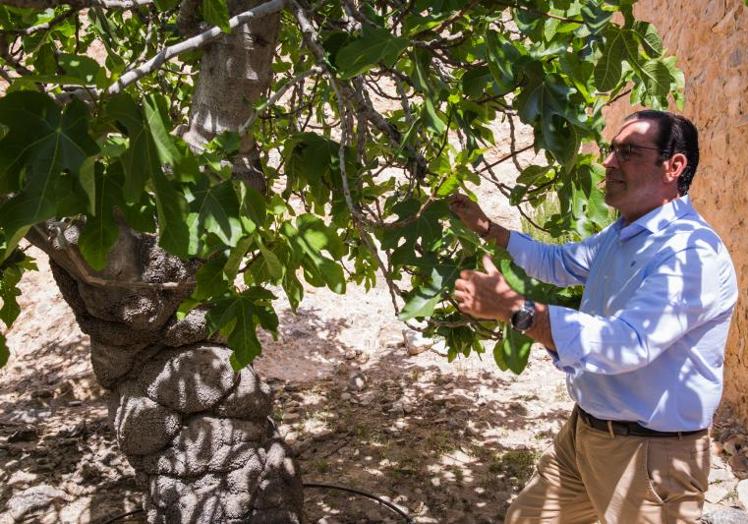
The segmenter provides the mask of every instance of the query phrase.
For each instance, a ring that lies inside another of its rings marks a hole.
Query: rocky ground
[[[489,355],[449,363],[434,349],[395,320],[386,290],[378,287],[368,293],[354,287],[344,297],[311,288],[297,315],[279,303],[282,320],[279,341],[264,337],[265,351],[255,366],[276,392],[275,419],[296,452],[307,483],[335,485],[358,490],[392,502],[420,523],[501,522],[507,505],[531,475],[536,457],[546,447],[572,407],[561,378],[542,351],[536,351],[525,374],[519,377],[498,371]],[[107,420],[107,392],[96,384],[89,362],[88,338],[79,331],[40,257],[40,271],[28,274],[23,281],[22,315],[8,337],[14,354],[0,376],[0,522],[109,522],[112,517],[139,509],[140,498],[131,468],[119,453]],[[748,501],[748,462],[748,443],[743,431],[725,410],[716,423],[710,504],[724,507]],[[307,522],[334,523],[404,522],[402,518],[373,499],[324,487],[309,487],[306,491]],[[142,515],[136,514],[117,522],[142,522]]]

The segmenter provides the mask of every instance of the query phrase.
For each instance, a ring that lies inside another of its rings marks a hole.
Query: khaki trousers
[[[615,435],[589,427],[578,415],[576,407],[571,416],[539,461],[536,474],[511,505],[506,516],[505,523],[560,523],[579,524],[600,522],[604,524],[673,523],[694,523],[701,515],[710,467],[709,436],[705,433],[681,437],[654,438]]]

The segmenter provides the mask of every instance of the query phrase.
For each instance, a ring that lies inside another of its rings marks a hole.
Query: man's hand
[[[493,263],[489,255],[483,257],[483,266],[486,272],[463,270],[455,284],[454,297],[458,304],[460,311],[478,319],[492,319],[506,321],[510,318],[513,312],[522,306],[524,298],[510,287],[504,277]]]
[[[470,200],[467,196],[460,194],[454,194],[449,198],[448,202],[450,210],[456,215],[465,226],[485,239],[496,243],[500,246],[506,248],[508,244],[509,236],[509,231],[505,228],[492,222],[486,215],[477,203]]]
[[[449,198],[448,202],[450,210],[462,221],[464,225],[474,232],[480,234],[484,234],[488,229],[491,223],[489,219],[482,210],[479,205],[471,200],[466,196],[462,194],[454,194]]]

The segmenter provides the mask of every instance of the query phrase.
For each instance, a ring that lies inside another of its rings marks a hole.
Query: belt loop
[[[613,430],[612,420],[608,420],[607,423],[608,428],[611,438],[615,438],[615,434]]]
[[[682,440],[682,432],[680,431],[677,432],[678,436],[678,439],[681,440]]]

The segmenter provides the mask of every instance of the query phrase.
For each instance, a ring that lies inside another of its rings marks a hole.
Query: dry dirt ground
[[[532,474],[537,456],[547,447],[572,408],[562,377],[541,348],[534,352],[527,370],[520,377],[498,371],[490,353],[449,363],[437,348],[431,349],[396,319],[383,281],[368,293],[352,285],[343,296],[310,287],[296,314],[280,299],[276,305],[281,321],[279,340],[263,336],[264,354],[255,361],[256,369],[275,391],[275,417],[282,432],[295,451],[306,483],[331,484],[366,492],[396,504],[418,523],[501,523],[508,504]],[[12,352],[10,363],[0,371],[0,524],[16,522],[109,523],[116,516],[139,509],[141,496],[135,484],[133,471],[119,452],[107,419],[107,392],[97,384],[91,370],[88,337],[81,333],[51,278],[45,258],[37,253],[40,272],[27,273],[22,282],[22,314],[7,335]],[[748,438],[726,411],[714,424],[719,441],[714,448],[710,502],[728,506],[737,503],[737,479],[748,478]],[[404,522],[403,518],[365,496],[312,486],[305,491],[306,522],[322,524]],[[492,218],[514,228],[521,227],[516,215],[495,191],[481,191],[481,202]],[[498,177],[511,181],[517,174],[512,164],[498,167]],[[143,522],[142,513],[115,522]]]
[[[394,502],[419,523],[501,522],[508,503],[531,475],[536,457],[547,445],[572,408],[561,377],[541,350],[535,351],[527,371],[520,377],[498,371],[489,355],[449,363],[433,349],[411,356],[408,349],[425,349],[421,340],[404,341],[402,324],[395,320],[386,290],[380,286],[368,293],[355,287],[342,297],[311,288],[296,315],[281,303],[281,333],[277,342],[265,336],[265,351],[255,366],[276,392],[275,418],[298,457],[306,482],[330,484],[357,489]],[[40,271],[28,274],[23,280],[22,315],[8,335],[13,357],[0,376],[0,522],[108,522],[111,517],[139,508],[140,498],[131,469],[118,451],[107,420],[107,392],[96,384],[89,361],[88,337],[78,330],[71,313],[57,292],[43,257],[39,257]],[[396,514],[365,497],[323,488],[306,489],[307,522],[344,523],[404,522]],[[743,438],[729,417],[723,414],[718,426],[726,451],[715,448],[712,497],[726,506],[735,502],[736,476],[746,478]],[[117,521],[142,522],[142,514]]]

